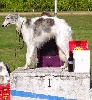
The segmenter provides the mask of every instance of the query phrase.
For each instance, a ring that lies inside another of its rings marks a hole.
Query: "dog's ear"
[[[4,64],[4,62],[0,62],[0,66],[3,66]]]
[[[21,17],[17,14],[10,14],[10,18],[15,21],[19,19],[17,18]]]
[[[14,18],[17,20],[19,17],[19,15],[18,14],[14,14]]]
[[[27,26],[31,25],[31,19],[29,18],[27,18],[25,23]]]
[[[9,66],[5,63],[3,61],[4,66],[6,66],[6,68],[10,76],[11,71]]]
[[[2,62],[0,62],[0,71],[1,73],[3,68],[1,67],[4,66],[4,63]]]
[[[5,65],[7,70],[10,76],[11,71],[9,66],[6,64]]]

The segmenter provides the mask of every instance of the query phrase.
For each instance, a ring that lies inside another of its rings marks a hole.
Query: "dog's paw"
[[[28,65],[28,69],[35,69],[34,65],[30,65],[29,67]]]
[[[68,67],[65,68],[64,66],[64,68],[60,67],[62,71],[68,71]]]
[[[18,69],[24,69],[25,70],[29,68],[27,67],[18,67]]]
[[[68,68],[66,64],[65,64],[59,68],[63,69],[61,70],[64,71],[68,71]]]

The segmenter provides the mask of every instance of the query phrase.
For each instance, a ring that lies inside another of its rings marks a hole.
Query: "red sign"
[[[6,84],[0,84],[0,100],[10,100],[10,83]]]
[[[76,41],[72,40],[74,41],[69,41],[69,51],[76,50],[88,50],[88,44],[87,40]]]

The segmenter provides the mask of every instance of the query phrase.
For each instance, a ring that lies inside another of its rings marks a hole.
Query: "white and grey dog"
[[[9,68],[4,62],[0,62],[0,83],[3,83],[1,84],[6,83],[10,82],[10,74],[11,72]]]
[[[44,43],[48,41],[52,38],[54,37],[56,41],[56,43],[59,49],[59,56],[61,60],[65,62],[64,66],[61,68],[65,68],[67,63],[67,60],[69,56],[69,41],[72,40],[72,30],[70,26],[68,25],[64,19],[60,19],[56,17],[52,17],[44,16],[32,18],[29,19],[24,17],[21,17],[17,14],[10,14],[5,17],[5,21],[3,22],[2,27],[6,27],[9,24],[15,24],[17,28],[17,30],[21,32],[23,36],[23,39],[27,46],[26,61],[25,69],[26,67],[27,69],[30,65],[31,62],[32,64],[32,58],[33,60],[35,50],[38,48]]]

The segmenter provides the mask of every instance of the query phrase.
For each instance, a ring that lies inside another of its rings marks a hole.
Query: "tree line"
[[[33,11],[37,12],[46,11],[54,11],[54,0],[0,0],[0,12],[7,12],[11,11],[15,12],[13,11],[18,12],[29,12]],[[56,0],[58,1],[57,3],[58,11],[92,11],[92,0]]]

